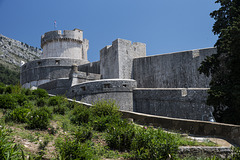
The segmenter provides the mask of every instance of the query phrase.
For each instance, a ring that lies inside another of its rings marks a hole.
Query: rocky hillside
[[[42,52],[41,49],[34,47],[28,45],[28,44],[12,39],[7,37],[0,34],[0,64],[2,64],[8,68],[11,69],[18,70],[21,65],[21,61],[27,62],[35,59],[39,59],[40,56]]]

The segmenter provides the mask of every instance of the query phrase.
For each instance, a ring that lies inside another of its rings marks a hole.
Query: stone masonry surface
[[[83,31],[78,29],[59,31],[51,31],[44,34],[41,39],[41,45],[43,49],[43,53],[40,60],[36,60],[23,65],[21,68],[21,83],[23,87],[29,88],[33,86],[43,88],[52,94],[62,94],[66,95],[70,98],[75,98],[87,103],[94,103],[98,100],[103,99],[114,99],[121,109],[125,110],[179,118],[202,120],[215,120],[212,116],[213,107],[205,105],[210,78],[204,76],[199,74],[198,68],[206,56],[216,53],[216,48],[209,48],[150,56],[146,56],[146,44],[122,39],[117,39],[109,46],[104,47],[100,52],[100,60],[95,62],[89,62],[87,59],[87,52],[89,45],[88,40],[83,39]]]

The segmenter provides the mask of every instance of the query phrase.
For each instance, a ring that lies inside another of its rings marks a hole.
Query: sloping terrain
[[[34,47],[28,45],[28,44],[12,39],[7,37],[0,34],[0,64],[2,64],[5,66],[6,66],[11,69],[15,69],[20,67],[22,61],[26,62],[34,60],[39,58],[42,52],[41,49]]]

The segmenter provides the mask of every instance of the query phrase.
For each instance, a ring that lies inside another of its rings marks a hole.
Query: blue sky
[[[40,38],[43,33],[54,30],[54,20],[57,20],[57,30],[70,30],[77,28],[84,30],[84,38],[88,39],[90,44],[88,54],[88,58],[91,62],[99,60],[99,50],[107,45],[111,45],[112,41],[118,38],[126,39],[135,42],[142,42],[147,44],[147,55],[153,55],[172,52],[202,48],[213,47],[218,37],[212,34],[212,27],[214,20],[209,16],[210,12],[219,8],[218,4],[214,4],[215,0],[0,0],[0,33],[6,36],[26,43],[35,47],[40,47]]]

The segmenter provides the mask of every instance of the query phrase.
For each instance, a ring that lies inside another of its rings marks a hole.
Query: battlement
[[[56,40],[67,40],[76,41],[82,43],[83,39],[83,31],[79,29],[76,29],[72,30],[65,30],[64,29],[63,34],[61,30],[58,30],[47,32],[43,35],[41,37],[41,47],[42,49],[44,45],[49,42]]]

